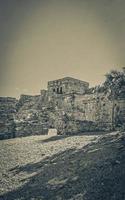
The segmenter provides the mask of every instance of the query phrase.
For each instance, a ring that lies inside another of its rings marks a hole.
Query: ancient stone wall
[[[109,98],[105,96],[106,95],[102,93],[100,94],[92,94],[81,96],[76,96],[75,105],[75,106],[79,111],[80,112],[85,114],[81,116],[83,117],[83,120],[95,122],[99,124],[99,126],[106,127],[111,127],[112,125],[112,112],[113,102]],[[77,112],[76,113],[78,116]]]
[[[40,134],[47,134],[48,130],[48,121],[46,109],[45,111],[43,106],[43,110],[41,106],[42,96],[39,95],[35,96],[21,95],[20,99],[18,103],[18,111],[15,115],[14,121],[16,125],[16,135],[17,137],[24,136]]]
[[[113,100],[113,119],[114,129],[116,129],[120,127],[124,127],[122,128],[125,129],[125,99],[121,98],[122,99]]]
[[[0,97],[0,139],[11,138],[15,137],[15,128],[14,117],[16,112],[16,108],[17,100],[15,98],[7,97]]]
[[[113,104],[112,100],[111,100],[102,93],[103,94],[96,94],[82,95],[74,94],[66,95],[62,95],[62,98],[56,97],[54,99],[54,103],[56,104],[55,109],[55,114],[56,112],[55,118],[53,121],[54,127],[61,130],[66,133],[72,132],[89,131],[97,131],[102,130],[106,131],[112,129],[113,118],[112,108],[113,110]],[[58,112],[58,117],[57,115]]]

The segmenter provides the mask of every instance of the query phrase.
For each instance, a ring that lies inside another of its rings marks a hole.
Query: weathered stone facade
[[[65,77],[65,78],[52,81],[49,81],[48,84],[48,90],[49,94],[70,94],[74,93],[79,94],[85,94],[88,89],[89,85],[89,83],[87,82],[76,79],[69,77]]]
[[[5,134],[7,138],[16,136],[17,137],[30,135],[41,134],[47,134],[50,129],[56,129],[58,134],[75,134],[80,132],[91,131],[106,131],[120,128],[121,126],[125,126],[125,100],[124,96],[117,98],[111,97],[109,93],[100,92],[100,93],[95,91],[90,93],[89,84],[86,82],[71,78],[65,78],[54,81],[48,82],[48,90],[41,90],[40,95],[34,96],[26,95],[22,95],[18,101],[12,98],[0,98],[0,104],[1,102],[0,111],[1,114],[0,119],[0,132],[2,138]]]

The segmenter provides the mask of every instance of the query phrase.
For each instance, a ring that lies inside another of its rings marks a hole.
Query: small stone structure
[[[48,134],[52,136],[59,134],[75,134],[80,132],[91,131],[102,131],[116,130],[122,126],[125,126],[125,95],[122,95],[116,98],[112,97],[107,93],[94,91],[89,88],[89,83],[72,78],[67,77],[57,80],[48,82],[48,90],[41,90],[40,95],[35,96],[25,95],[21,95],[19,101],[13,98],[1,97],[0,100],[0,135],[1,139],[4,138],[18,137],[30,135],[43,134]],[[122,94],[125,94],[125,90],[124,90]]]
[[[52,129],[52,128],[48,130],[48,135],[51,136],[56,136],[57,134],[57,129]]]
[[[87,82],[76,79],[70,77],[66,77],[64,78],[52,81],[49,81],[48,84],[48,90],[49,94],[70,94],[74,93],[81,94],[85,94],[88,89],[89,85],[89,83]]]

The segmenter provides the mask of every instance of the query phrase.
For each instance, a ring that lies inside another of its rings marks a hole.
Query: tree
[[[117,97],[122,94],[125,95],[125,68],[123,68],[123,71],[112,70],[111,72],[106,74],[105,77],[106,75],[106,79],[104,83],[105,84],[103,84],[106,89],[106,91],[110,92],[113,97]]]

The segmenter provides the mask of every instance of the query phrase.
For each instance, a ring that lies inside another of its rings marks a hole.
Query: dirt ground
[[[100,134],[87,134],[75,136],[33,136],[0,141],[0,147],[1,151],[0,156],[0,195],[0,200],[73,200],[98,200],[96,199],[105,200],[125,200],[125,194],[125,138],[124,133],[113,132],[104,135]]]

